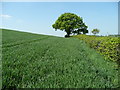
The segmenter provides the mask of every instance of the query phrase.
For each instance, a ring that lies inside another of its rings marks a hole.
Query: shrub
[[[108,37],[110,36],[99,37],[92,35],[94,36],[86,35],[75,35],[77,36],[73,36],[78,38],[82,40],[84,40],[87,44],[91,45],[89,46],[95,49],[101,54],[106,57],[105,58],[105,59],[120,62],[119,59],[120,50],[119,46],[119,42],[118,41],[119,37]]]

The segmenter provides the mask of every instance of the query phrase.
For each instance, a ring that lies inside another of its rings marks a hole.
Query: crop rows
[[[94,50],[89,48],[84,42],[78,39],[74,38],[62,38],[58,37],[50,36],[39,35],[34,37],[34,35],[30,33],[27,37],[22,34],[19,32],[7,31],[3,32],[3,38],[4,45],[7,45],[7,43],[11,43],[15,45],[16,46],[3,46],[2,57],[2,65],[3,69],[2,76],[2,84],[3,88],[13,86],[17,88],[106,88],[114,88],[118,87],[118,72],[115,67],[116,63],[108,62],[100,55]],[[16,44],[15,40],[17,40],[19,44],[17,46]],[[16,36],[20,37],[20,39],[13,38]],[[21,39],[23,39],[25,43],[21,43]],[[12,35],[7,33],[15,33]],[[4,38],[5,34],[9,36],[5,37]],[[33,38],[26,38],[30,36]],[[11,37],[11,41],[9,37]],[[45,39],[40,39],[43,38]],[[7,41],[8,38],[8,42]]]

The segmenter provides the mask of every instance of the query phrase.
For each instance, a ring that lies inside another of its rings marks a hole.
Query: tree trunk
[[[70,34],[70,30],[66,30],[67,35],[69,38]]]

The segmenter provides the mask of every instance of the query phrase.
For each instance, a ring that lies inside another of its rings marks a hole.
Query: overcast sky
[[[60,30],[56,31],[52,28],[52,24],[54,24],[54,23],[60,15],[66,12],[74,13],[83,18],[83,20],[86,24],[88,26],[89,34],[91,34],[90,31],[95,28],[97,28],[100,30],[100,34],[98,35],[116,34],[118,33],[118,2],[2,2],[2,8],[3,12],[0,12],[0,18],[2,18],[2,27],[4,28],[8,28],[22,31],[31,32],[49,35],[60,36],[62,36],[61,37],[65,35],[65,32],[61,31]]]

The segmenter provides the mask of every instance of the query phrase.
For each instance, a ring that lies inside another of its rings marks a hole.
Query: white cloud
[[[0,17],[3,18],[11,18],[13,16],[7,15],[0,14]]]

